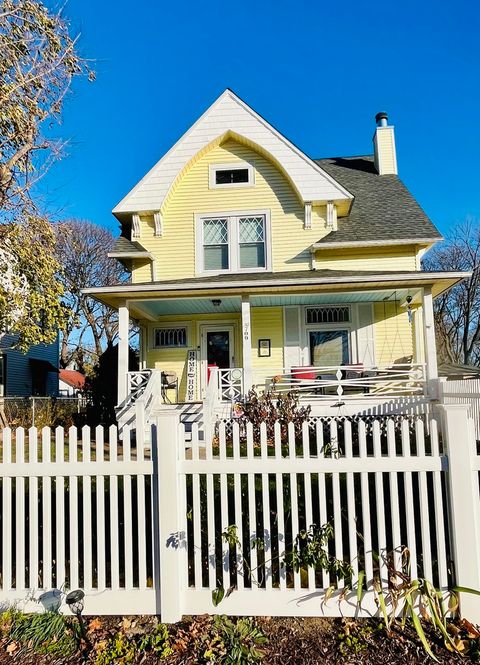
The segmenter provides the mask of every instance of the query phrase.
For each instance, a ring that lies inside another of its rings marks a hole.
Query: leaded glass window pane
[[[308,307],[306,310],[306,324],[325,323],[341,323],[350,321],[350,306],[321,306],[319,307]]]
[[[164,328],[155,330],[155,347],[187,347],[187,330],[184,326],[178,328]]]
[[[258,217],[244,217],[239,219],[239,223],[240,243],[251,242],[264,242],[264,219],[263,215]]]
[[[203,226],[204,244],[204,270],[229,270],[228,233],[228,219],[224,218],[210,219],[204,220]]]
[[[265,227],[263,215],[256,217],[245,217],[239,218],[239,232],[240,254],[240,268],[247,269],[262,268],[266,266],[265,257]]]
[[[228,219],[208,219],[204,221],[204,245],[228,243]]]

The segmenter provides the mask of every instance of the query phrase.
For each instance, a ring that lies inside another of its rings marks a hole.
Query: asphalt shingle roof
[[[111,251],[113,253],[147,252],[147,250],[139,243],[135,241],[131,241],[123,236],[117,238],[115,243]]]
[[[375,168],[372,154],[367,156],[341,157],[313,160],[323,169],[356,197],[349,216],[338,219],[338,230],[331,232],[321,239],[318,243],[345,242],[392,241],[415,239],[442,239],[441,235],[397,175],[379,175]]]

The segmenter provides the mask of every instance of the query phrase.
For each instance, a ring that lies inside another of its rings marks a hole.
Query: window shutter
[[[300,308],[297,306],[286,306],[284,309],[284,364],[287,369],[292,367],[301,365],[300,323]]]
[[[357,337],[358,347],[358,362],[362,363],[366,366],[375,366],[375,349],[374,340],[373,317],[373,307],[371,303],[363,303],[357,305],[358,323]]]

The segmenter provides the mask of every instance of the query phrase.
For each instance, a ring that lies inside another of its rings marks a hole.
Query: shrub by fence
[[[86,407],[85,399],[81,397],[1,397],[0,402],[0,424],[3,419],[8,427],[34,427],[41,428],[45,426],[55,427],[60,426],[67,428],[73,425],[77,424]]]

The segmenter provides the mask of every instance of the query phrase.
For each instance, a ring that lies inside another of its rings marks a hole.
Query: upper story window
[[[239,272],[260,271],[269,269],[270,252],[269,243],[269,216],[266,211],[262,212],[209,216],[198,216],[197,221],[197,273]]]
[[[232,164],[211,164],[210,169],[209,180],[210,188],[241,187],[254,186],[254,169],[252,165],[245,162],[239,162]]]

